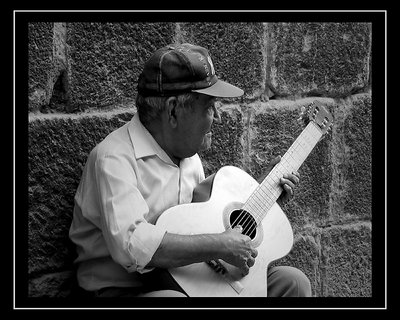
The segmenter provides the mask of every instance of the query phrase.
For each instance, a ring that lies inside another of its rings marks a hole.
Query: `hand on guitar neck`
[[[288,202],[293,198],[295,186],[299,183],[300,179],[300,174],[296,171],[294,171],[290,174],[284,174],[280,179],[281,186],[283,190],[281,195],[277,200],[278,204],[282,206]],[[281,156],[276,156],[268,165],[266,169],[264,174],[259,177],[257,181],[260,183],[266,178],[271,171],[281,160]]]

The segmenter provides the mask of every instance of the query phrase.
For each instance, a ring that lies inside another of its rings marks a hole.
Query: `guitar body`
[[[259,251],[254,266],[250,268],[249,274],[243,277],[237,268],[220,260],[227,272],[223,275],[205,263],[196,263],[182,267],[169,269],[169,272],[186,293],[192,297],[267,297],[267,267],[271,262],[284,256],[291,250],[293,243],[293,232],[287,217],[276,202],[257,227],[255,234],[251,236],[253,244]],[[159,217],[157,224],[165,227],[169,233],[186,234],[220,233],[233,226],[235,212],[240,209],[259,184],[249,175],[237,167],[227,166],[220,169],[216,174],[199,185],[200,190],[195,190],[194,195],[209,194],[209,200],[185,204],[170,208]],[[247,212],[250,218],[253,213]]]

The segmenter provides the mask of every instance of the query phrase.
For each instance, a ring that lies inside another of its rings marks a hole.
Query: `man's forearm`
[[[199,262],[222,258],[223,254],[223,246],[220,240],[221,234],[215,234],[187,235],[181,235],[166,233],[160,245],[148,265],[152,267],[168,268],[177,267]]]

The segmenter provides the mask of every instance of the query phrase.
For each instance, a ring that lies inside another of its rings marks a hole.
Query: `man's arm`
[[[150,267],[157,267],[166,268],[177,267],[199,262],[221,259],[241,269],[243,274],[247,274],[250,267],[254,265],[257,254],[257,250],[251,247],[251,238],[242,234],[240,228],[226,230],[224,233],[216,234],[181,235],[166,233],[160,245],[156,251],[148,265]]]

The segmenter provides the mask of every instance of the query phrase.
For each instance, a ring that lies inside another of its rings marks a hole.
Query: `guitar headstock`
[[[323,136],[328,130],[330,130],[333,124],[333,117],[325,107],[320,101],[314,101],[306,107],[302,107],[301,114],[299,120],[302,120],[306,125],[311,121],[315,123],[321,131]]]

